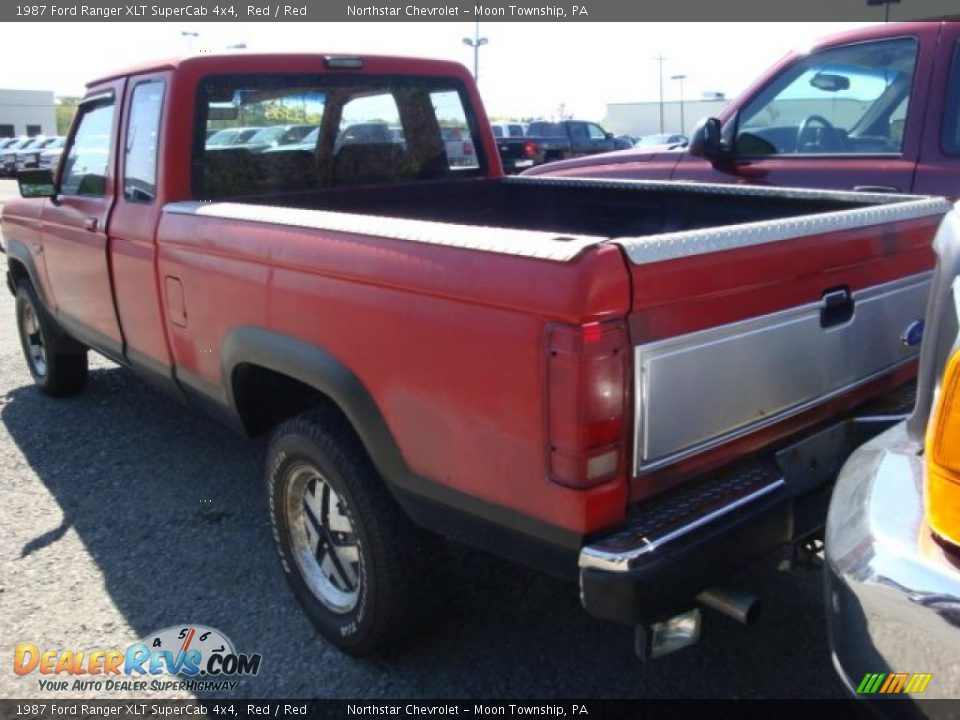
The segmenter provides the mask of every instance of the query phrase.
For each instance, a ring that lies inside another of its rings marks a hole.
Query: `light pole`
[[[664,134],[664,99],[663,76],[663,64],[665,59],[661,54],[654,58],[659,64],[659,130],[660,134]]]
[[[193,41],[195,38],[199,38],[199,32],[186,31],[182,31],[180,35],[187,39],[188,48],[188,52],[192,50],[193,45]]]
[[[687,75],[681,74],[671,76],[671,79],[679,81],[680,93],[680,112],[681,134],[685,135],[684,101],[683,85],[684,81],[687,77]]]
[[[488,38],[481,38],[479,35],[479,20],[475,24],[475,35],[472,39],[467,37],[463,38],[462,43],[474,49],[474,74],[475,82],[478,82],[479,78],[479,72],[478,68],[479,62],[479,48],[489,42]]]

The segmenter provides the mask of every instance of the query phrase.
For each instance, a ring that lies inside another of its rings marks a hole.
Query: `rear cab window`
[[[480,137],[465,88],[454,78],[353,75],[248,74],[207,76],[199,84],[193,148],[193,187],[196,198],[209,199],[386,183],[404,183],[482,175],[487,166],[478,142]]]

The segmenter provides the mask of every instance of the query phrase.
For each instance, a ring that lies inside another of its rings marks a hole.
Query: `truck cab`
[[[530,170],[528,174],[680,180],[707,182],[829,188],[843,190],[960,196],[956,175],[960,151],[960,22],[919,22],[875,26],[824,39],[807,50],[790,53],[755,82],[715,119],[708,119],[695,131],[687,150],[630,150],[593,158],[558,163]]]

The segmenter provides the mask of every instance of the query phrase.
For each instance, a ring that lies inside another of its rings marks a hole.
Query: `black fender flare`
[[[44,286],[39,280],[39,273],[34,260],[33,255],[22,241],[10,238],[5,238],[8,269],[7,280],[8,286],[12,294],[16,296],[16,288],[11,267],[15,264],[20,264],[25,270],[32,286],[41,304],[39,311],[45,314],[55,330],[46,340],[53,350],[66,353],[77,353],[86,351],[87,346],[73,338],[56,316],[53,310],[53,305],[46,293]]]
[[[46,294],[43,284],[39,282],[39,274],[32,254],[22,241],[11,238],[5,238],[5,249],[7,256],[8,271],[15,262],[23,266],[40,300],[48,314],[53,315],[52,304]],[[15,294],[15,285],[12,278],[8,276],[8,285],[12,293]]]
[[[234,387],[234,373],[239,366],[246,364],[258,366],[284,375],[308,385],[330,398],[344,414],[361,440],[374,464],[389,484],[410,489],[410,472],[380,410],[371,394],[357,376],[343,363],[323,348],[300,339],[255,326],[241,326],[231,330],[227,335],[221,348],[221,360],[227,400],[233,413],[240,414]]]
[[[233,415],[241,417],[233,383],[235,369],[246,364],[255,365],[295,379],[323,393],[337,405],[351,424],[395,499],[414,522],[447,536],[545,571],[566,577],[576,567],[575,554],[583,542],[580,535],[507,508],[467,495],[447,485],[417,474],[409,468],[374,398],[356,374],[327,350],[304,340],[255,326],[240,326],[229,331],[221,347],[221,361],[227,402]]]

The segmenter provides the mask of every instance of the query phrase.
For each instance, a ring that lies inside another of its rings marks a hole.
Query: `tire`
[[[319,633],[339,648],[353,655],[366,655],[399,647],[419,624],[430,604],[426,593],[435,589],[430,577],[438,562],[437,539],[411,523],[390,493],[356,435],[337,412],[312,411],[283,422],[275,432],[268,452],[266,477],[270,520],[282,568],[297,600]]]
[[[88,377],[88,360],[86,350],[66,352],[62,349],[69,343],[56,323],[38,300],[35,290],[29,282],[21,280],[17,285],[16,298],[16,316],[19,337],[29,371],[37,387],[45,394],[56,397],[64,397],[76,394],[85,387]]]

